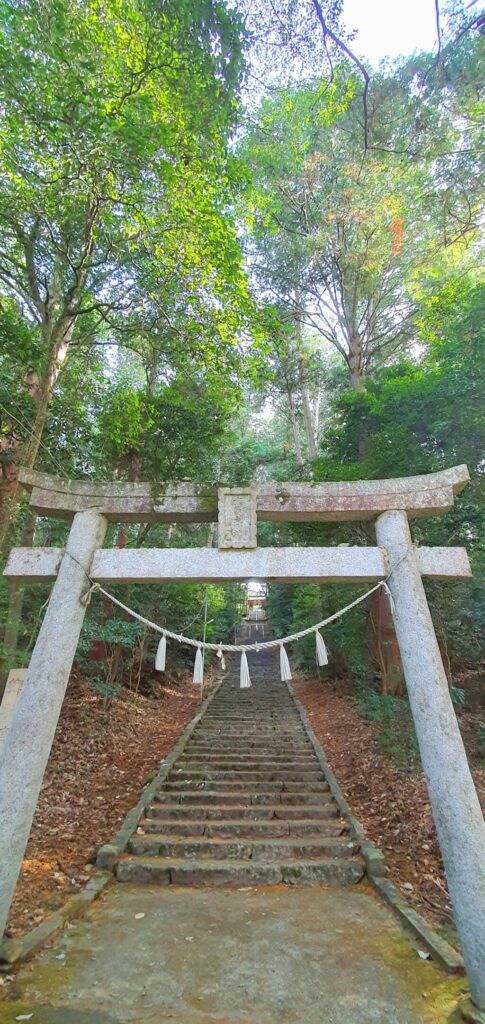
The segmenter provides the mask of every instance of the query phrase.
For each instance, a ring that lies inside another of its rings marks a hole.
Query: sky
[[[401,55],[409,55],[415,50],[431,50],[436,42],[436,30],[434,0],[406,0],[405,4],[394,0],[344,0],[344,20],[348,28],[358,29],[358,34],[353,44],[353,50],[366,57],[375,67],[384,56],[395,57]]]

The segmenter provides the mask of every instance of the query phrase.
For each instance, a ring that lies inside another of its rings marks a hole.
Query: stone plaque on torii
[[[186,482],[158,486],[141,483],[66,481],[32,471],[20,471],[20,480],[30,491],[30,508],[39,515],[73,519],[66,548],[13,548],[4,571],[7,578],[19,581],[55,580],[51,597],[0,755],[0,930],[4,926],[21,864],[85,614],[82,597],[90,580],[101,583],[224,582],[252,579],[286,582],[377,582],[386,578],[393,598],[395,627],[428,790],[473,999],[478,1007],[485,1008],[485,825],[470,772],[421,578],[465,579],[472,575],[464,548],[414,547],[407,518],[442,514],[452,507],[455,495],[470,479],[465,465],[432,474],[389,480],[323,483],[265,483],[236,488],[212,487]],[[269,521],[376,521],[377,546],[257,548],[256,533],[257,519]],[[102,546],[108,522],[218,522],[218,548],[106,549]]]

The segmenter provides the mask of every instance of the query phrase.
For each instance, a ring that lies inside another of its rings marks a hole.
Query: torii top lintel
[[[209,522],[218,520],[218,510],[226,497],[233,495],[241,500],[247,495],[248,509],[252,508],[259,519],[270,521],[340,521],[372,519],[385,511],[393,509],[403,510],[410,516],[425,516],[442,514],[452,507],[455,495],[470,481],[466,465],[460,465],[436,473],[391,479],[316,483],[288,482],[254,483],[240,489],[201,485],[188,481],[155,485],[143,483],[64,480],[40,472],[24,469],[19,470],[19,480],[30,492],[30,507],[39,515],[70,519],[76,512],[95,508],[112,521],[125,522]]]

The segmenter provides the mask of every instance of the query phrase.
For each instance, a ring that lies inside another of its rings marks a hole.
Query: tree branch
[[[364,150],[368,150],[368,94],[370,82],[370,77],[365,66],[362,62],[349,48],[344,41],[339,38],[328,26],[323,13],[319,0],[312,0],[313,6],[322,29],[325,41],[327,37],[330,38],[337,48],[347,56],[350,60],[358,69],[364,81],[364,87],[362,96],[363,110]]]

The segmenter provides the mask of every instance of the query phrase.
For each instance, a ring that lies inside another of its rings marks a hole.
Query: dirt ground
[[[7,935],[19,935],[41,921],[87,882],[96,850],[114,834],[126,813],[137,801],[144,785],[157,769],[160,761],[170,750],[197,709],[198,694],[188,676],[184,681],[162,687],[159,699],[150,699],[126,690],[115,699],[109,712],[105,710],[102,699],[87,686],[77,683],[69,687],[59,722],[9,920]]]
[[[451,910],[424,778],[420,769],[410,774],[397,770],[387,756],[380,754],[375,745],[376,725],[363,720],[357,712],[350,695],[342,694],[342,686],[301,679],[293,684],[296,695],[305,708],[311,725],[325,752],[342,790],[356,817],[362,824],[366,833],[385,853],[390,879],[419,911],[439,924],[451,925]],[[485,767],[477,767],[476,751],[468,746],[468,752],[479,796],[485,807]],[[472,733],[471,718],[476,712],[461,716],[465,745]]]

